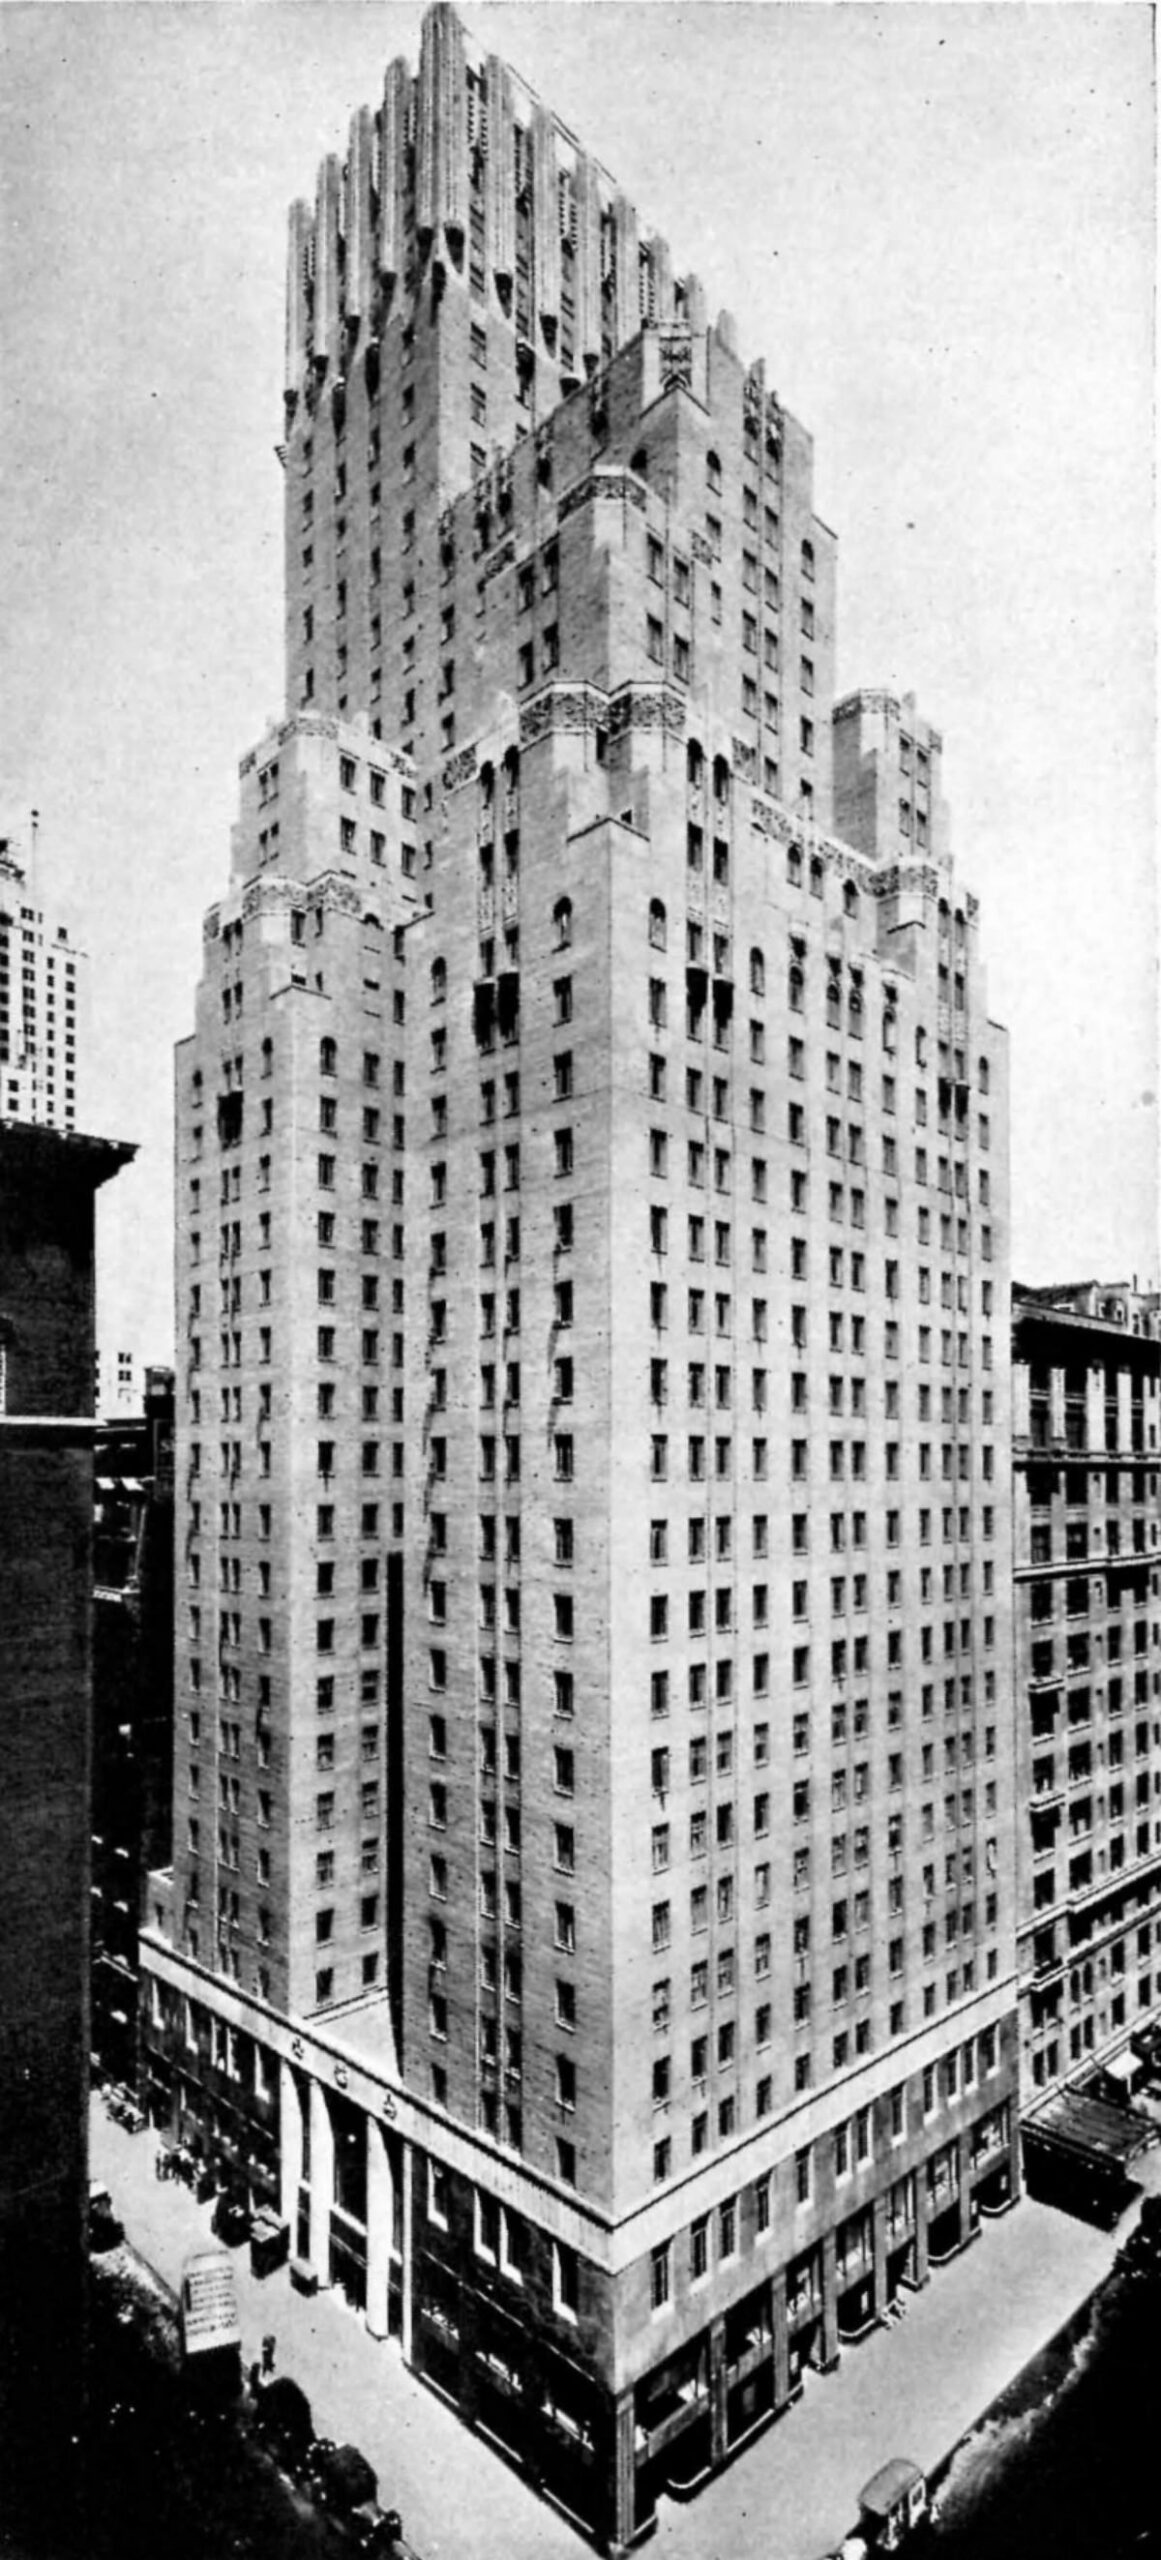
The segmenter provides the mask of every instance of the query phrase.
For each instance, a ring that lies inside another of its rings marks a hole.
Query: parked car
[[[292,2474],[301,2475],[306,2471],[314,2443],[314,2434],[310,2402],[300,2386],[289,2376],[276,2375],[256,2381],[254,2403],[256,2425],[275,2458]]]
[[[345,2520],[351,2518],[358,2508],[377,2508],[378,2480],[373,2467],[355,2446],[321,2438],[316,2442],[309,2458],[307,2480],[311,2493],[328,2513]]]
[[[237,2246],[249,2239],[251,2230],[251,2217],[248,2203],[240,2196],[224,2192],[218,2198],[215,2204],[211,2225],[214,2235],[228,2247]]]
[[[373,2502],[362,2504],[352,2511],[347,2521],[357,2548],[372,2560],[407,2560],[407,2548],[403,2539],[401,2518],[397,2510],[384,2511]]]
[[[115,2212],[108,2187],[98,2182],[90,2182],[88,2230],[90,2248],[97,2253],[119,2244],[124,2235],[123,2226]]]
[[[881,2467],[866,2485],[859,2497],[859,2533],[869,2550],[875,2554],[899,2551],[928,2510],[925,2475],[913,2461],[897,2456]]]

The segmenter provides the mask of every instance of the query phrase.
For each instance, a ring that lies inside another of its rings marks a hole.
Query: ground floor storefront
[[[143,2028],[143,2100],[165,2145],[181,2145],[219,2186],[275,2210],[284,2226],[294,2285],[343,2294],[374,2336],[398,2340],[406,2365],[598,2545],[623,2549],[651,2533],[662,2496],[688,2500],[799,2400],[807,2374],[832,2371],[846,2349],[892,2320],[1019,2190],[1015,2108],[999,2084],[979,2087],[977,2111],[950,2134],[933,2122],[929,2147],[821,2227],[812,2213],[801,2245],[787,2252],[777,2218],[760,2220],[740,2197],[733,2263],[682,2293],[679,2316],[656,2322],[653,2360],[637,2356],[632,2381],[617,2387],[618,2287],[629,2288],[635,2270],[614,2264],[605,2236],[526,2176],[478,2157],[469,2138],[445,2130],[438,2149],[424,2114],[320,2033],[270,2030],[228,1991],[204,1980],[186,1987],[176,1958],[149,1981]]]

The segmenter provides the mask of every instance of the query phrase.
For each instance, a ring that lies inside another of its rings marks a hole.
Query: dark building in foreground
[[[1129,1285],[1088,1284],[1013,1291],[1013,1369],[1015,1637],[1022,1807],[1019,1942],[1025,2103],[1088,2074],[1161,2015],[1161,1301]]]
[[[90,1718],[93,1516],[94,1197],[135,1151],[99,1138],[0,1121],[0,2531],[18,2529],[56,2553],[71,2547],[85,2339],[89,2010]]]
[[[172,1814],[173,1582],[173,1374],[168,1368],[146,1370],[143,1413],[123,1422],[98,1424],[95,1451],[92,1856],[91,1894],[92,2050],[95,2070],[114,2080],[134,2082],[137,2075],[138,1931],[147,1874],[169,1856]]]
[[[593,2532],[622,2543],[649,2525],[660,2489],[706,2477],[1015,2191],[1016,1807],[1012,1697],[1006,1033],[990,1018],[978,914],[952,859],[938,728],[888,691],[834,695],[836,540],[814,507],[812,439],[578,140],[441,6],[426,16],[417,76],[399,62],[291,222],[286,393],[286,719],[246,758],[229,885],[208,914],[194,1034],[177,1052],[177,1631],[174,1864],[153,1882],[142,1956],[151,2105],[171,2127],[277,2186],[298,2253]]]

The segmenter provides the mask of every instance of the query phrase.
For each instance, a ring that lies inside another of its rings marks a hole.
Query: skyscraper
[[[0,1117],[66,1130],[78,1127],[78,1056],[83,1054],[87,993],[87,959],[70,940],[67,926],[47,921],[33,864],[24,862],[9,839],[0,840]]]
[[[247,763],[229,899],[210,915],[197,1033],[178,1060],[178,1484],[189,1588],[179,1656],[175,1859],[146,1942],[154,2105],[279,2188],[298,2250],[600,2537],[627,2541],[668,2481],[696,2481],[1016,2189],[1015,1759],[1011,1686],[1006,1036],[988,1017],[975,903],[955,881],[939,737],[908,697],[834,693],[835,538],[813,510],[811,440],[630,206],[554,117],[440,7],[426,17],[418,78],[399,63],[291,223],[285,445],[288,716]]]

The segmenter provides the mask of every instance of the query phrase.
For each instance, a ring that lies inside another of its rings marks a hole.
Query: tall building
[[[178,1053],[178,1507],[186,1624],[178,1645],[175,1850],[144,1942],[153,2109],[279,2187],[298,2251],[600,2539],[622,2543],[649,2523],[660,2488],[708,2473],[1016,2191],[1016,1769],[1012,1690],[1006,1035],[989,1019],[975,901],[957,885],[941,788],[942,740],[907,697],[834,693],[835,538],[813,509],[811,440],[628,203],[554,117],[440,7],[425,20],[418,78],[399,63],[291,223],[286,420],[287,719],[246,762],[230,897],[210,914],[196,1037]]]
[[[0,1128],[0,1950],[0,2513],[11,2548],[60,2555],[81,2548],[79,2448],[83,2410],[87,2240],[87,2119],[89,2052],[89,1844],[93,1477],[93,1237],[95,1193],[135,1152],[110,1141],[21,1124]]]
[[[88,972],[87,958],[70,940],[67,925],[53,922],[41,902],[34,863],[25,864],[8,838],[0,841],[0,1119],[17,1120],[69,1131],[79,1127],[78,1059],[84,1055]]]
[[[95,1453],[91,1938],[92,1960],[92,2053],[99,2070],[115,2081],[137,2080],[138,1938],[146,1875],[169,1857],[172,1833],[173,1672],[173,1373],[155,1367],[147,1372],[143,1411],[130,1422],[97,1428]]]
[[[1019,1952],[1026,2097],[1031,2102],[1108,2058],[1161,2011],[1161,1303],[1132,1285],[1091,1283],[1013,1291],[1013,1362],[1015,1618],[1021,1802],[1031,1809],[1020,1833]]]

